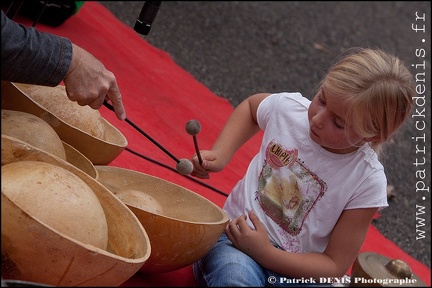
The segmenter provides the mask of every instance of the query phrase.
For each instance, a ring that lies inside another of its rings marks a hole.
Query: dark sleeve
[[[32,84],[39,85],[54,86],[58,85],[64,78],[69,68],[72,57],[72,44],[69,39],[44,32],[40,32],[32,27],[26,27],[11,20],[1,10],[1,79],[7,81]]]

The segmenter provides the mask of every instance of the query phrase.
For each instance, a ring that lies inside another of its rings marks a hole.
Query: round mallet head
[[[201,128],[201,127],[200,123],[196,120],[189,120],[186,124],[186,129],[187,133],[194,136],[195,135],[196,135],[200,132]]]
[[[189,175],[193,170],[193,165],[191,161],[187,159],[183,158],[181,159],[180,159],[176,166],[176,169],[180,174],[185,175]]]

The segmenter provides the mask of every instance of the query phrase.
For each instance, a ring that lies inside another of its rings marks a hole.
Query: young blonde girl
[[[386,178],[383,167],[377,157],[382,145],[390,139],[410,114],[415,93],[413,76],[398,58],[379,50],[367,49],[356,49],[347,54],[329,69],[312,101],[297,93],[263,93],[252,95],[235,108],[211,150],[200,151],[203,161],[200,165],[196,156],[192,158],[194,169],[192,175],[201,178],[210,178],[210,172],[221,171],[240,147],[261,129],[264,133],[259,152],[252,160],[244,177],[235,185],[223,208],[232,219],[217,243],[205,256],[194,264],[194,274],[199,286],[231,287],[236,286],[306,286],[318,284],[320,277],[341,277],[348,271],[359,252],[375,213],[388,206],[386,194]]]

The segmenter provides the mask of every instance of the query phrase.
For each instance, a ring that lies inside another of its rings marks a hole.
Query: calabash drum
[[[98,180],[128,206],[138,218],[147,231],[152,247],[152,254],[140,270],[142,273],[166,272],[186,267],[205,255],[216,242],[224,230],[229,220],[228,215],[219,207],[207,199],[192,191],[163,179],[143,173],[122,168],[95,165],[99,175]]]
[[[106,250],[80,241],[59,231],[33,215],[31,211],[27,210],[20,206],[3,191],[3,180],[2,178],[1,212],[2,278],[33,282],[56,286],[119,286],[137,272],[150,256],[151,248],[148,236],[142,225],[135,215],[113,194],[106,188],[92,177],[65,161],[15,138],[2,134],[2,167],[8,164],[23,161],[38,161],[56,165],[74,174],[80,179],[94,192],[103,210],[108,228],[108,237]]]
[[[1,93],[2,95],[2,109],[14,110],[26,112],[34,115],[45,120],[48,124],[52,126],[62,140],[75,148],[91,161],[93,164],[106,165],[113,161],[124,149],[128,144],[127,140],[121,132],[102,117],[97,110],[94,110],[87,106],[81,106],[76,103],[69,100],[66,95],[65,87],[60,85],[55,87],[42,86],[8,82],[2,81]]]
[[[16,138],[33,146],[62,159],[72,164],[94,178],[97,178],[97,172],[90,160],[72,146],[61,140],[55,131],[47,122],[36,116],[25,112],[1,109],[2,115],[1,128],[2,134],[4,134]]]
[[[397,259],[391,259],[385,256],[371,252],[364,252],[359,254],[354,263],[352,268],[352,272],[350,286],[355,287],[393,287],[397,286],[402,287],[426,287],[426,285],[417,275],[413,274],[411,269],[404,261]]]

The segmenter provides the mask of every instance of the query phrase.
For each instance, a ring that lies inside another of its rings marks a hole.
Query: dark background
[[[163,1],[149,34],[142,37],[152,45],[169,53],[174,61],[217,95],[228,99],[234,107],[251,94],[263,92],[299,91],[310,99],[314,89],[336,56],[349,47],[363,47],[380,48],[396,55],[405,61],[414,74],[425,73],[427,81],[425,96],[428,104],[419,108],[426,108],[426,119],[427,125],[425,142],[411,138],[420,137],[424,134],[416,128],[412,119],[406,123],[391,145],[385,149],[382,161],[385,167],[389,184],[394,186],[394,196],[389,201],[390,205],[374,223],[381,233],[413,257],[431,267],[430,192],[416,192],[416,170],[426,169],[425,187],[430,187],[430,162],[431,156],[430,138],[431,76],[430,61],[431,1],[417,2],[412,1],[400,2],[387,1],[383,2],[323,2],[221,1]],[[122,1],[99,1],[124,23],[133,28],[144,2]],[[425,220],[426,225],[418,228],[425,231],[424,238],[417,240],[416,225],[422,221],[416,218],[416,205],[424,206],[426,214],[417,215]],[[416,168],[413,163],[417,157],[421,160],[425,155],[427,163]],[[422,48],[427,49],[426,58],[416,57],[415,51]],[[416,32],[411,27],[417,23],[418,27],[426,26],[426,33]],[[416,11],[421,16],[426,13],[426,22],[416,19]],[[427,152],[416,154],[416,144]],[[426,68],[412,66],[426,61]]]

